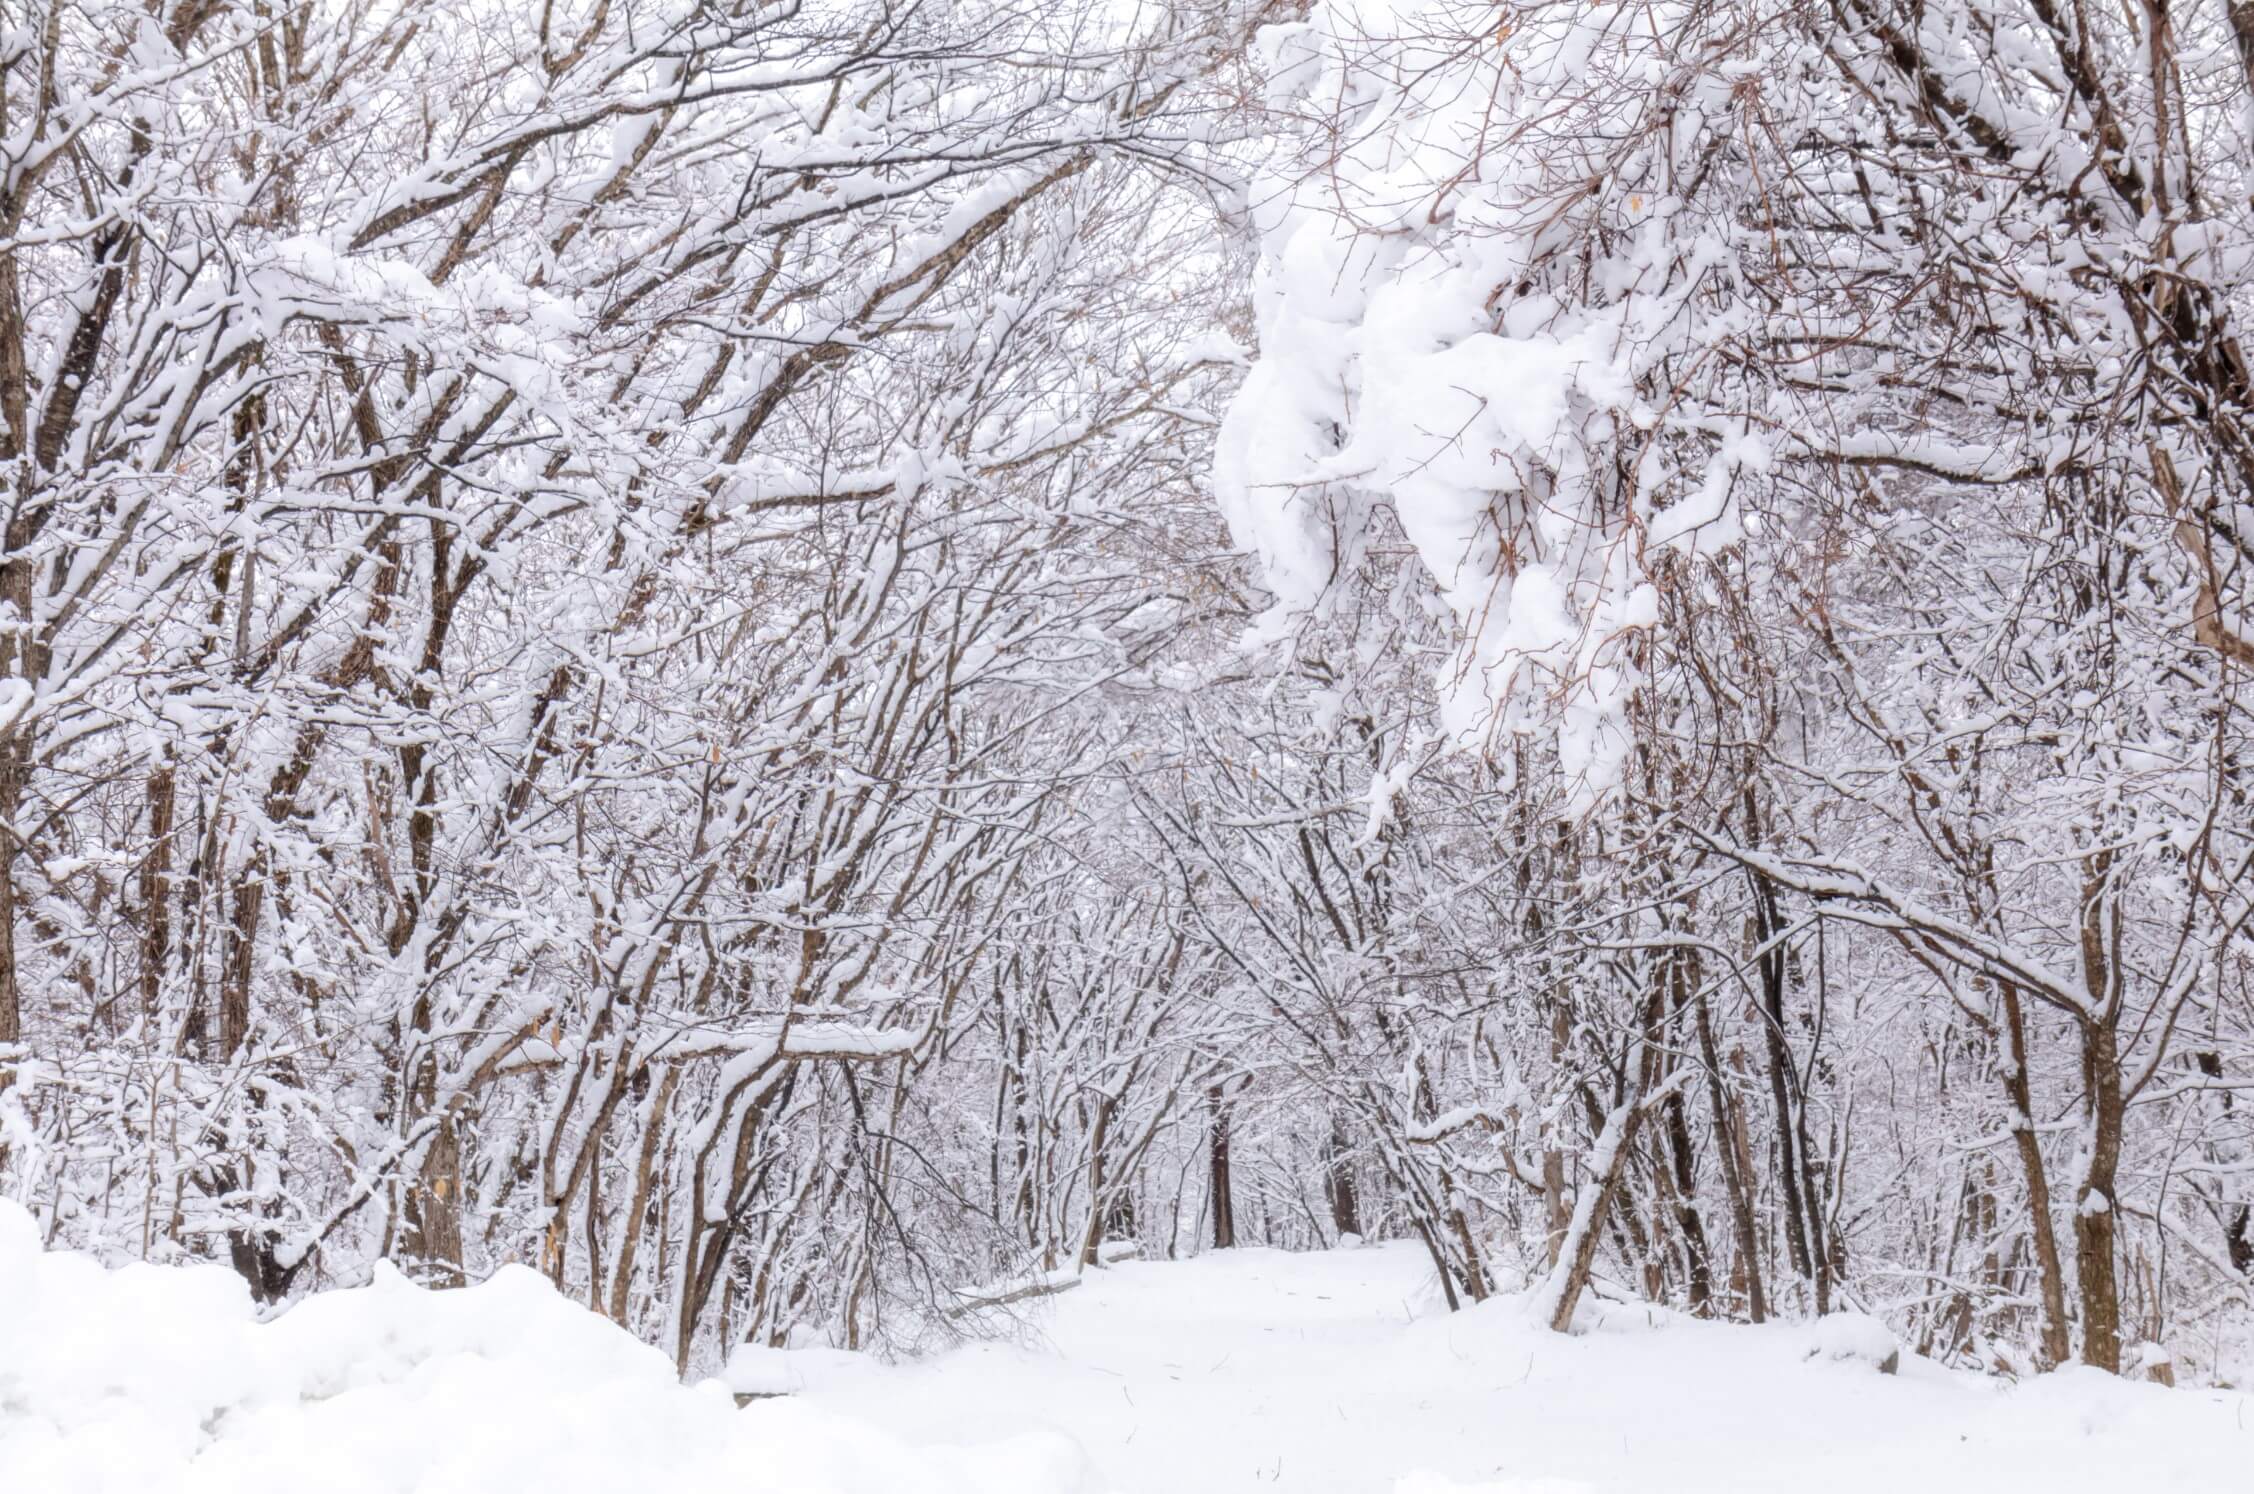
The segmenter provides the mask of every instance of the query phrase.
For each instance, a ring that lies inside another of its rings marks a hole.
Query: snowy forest
[[[1519,1293],[1560,1333],[1594,1300],[1744,1324],[1868,1313],[1931,1361],[2016,1378],[2072,1363],[2192,1388],[2254,1378],[2254,474],[2254,0],[0,0],[0,1187],[55,1250],[230,1267],[270,1309],[387,1272],[446,1288],[520,1265],[697,1375],[745,1345],[909,1352],[1012,1332],[1017,1309],[1119,1260],[1404,1241],[1454,1310]]]

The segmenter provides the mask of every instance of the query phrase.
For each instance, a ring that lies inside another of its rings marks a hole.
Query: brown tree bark
[[[1704,1317],[1712,1312],[1712,1269],[1709,1247],[1695,1195],[1696,1177],[1692,1143],[1684,1102],[1679,1085],[1663,1101],[1663,1116],[1675,1195],[1675,1212],[1687,1259],[1689,1304],[1694,1313]],[[1667,959],[1668,1002],[1671,1015],[1679,1021],[1689,1004],[1689,991],[1696,980],[1695,951],[1676,950]]]
[[[146,791],[149,845],[140,870],[140,897],[142,906],[141,977],[143,1015],[153,1017],[159,1009],[163,971],[170,956],[171,844],[176,806],[176,782],[173,764],[168,754],[149,778]]]
[[[1561,1146],[1553,1145],[1544,1149],[1542,1156],[1542,1176],[1544,1205],[1547,1218],[1546,1254],[1548,1266],[1553,1269],[1557,1266],[1571,1217],[1571,1205],[1567,1199],[1565,1153]],[[1570,1039],[1570,1024],[1562,1000],[1553,1011],[1550,1050],[1552,1064],[1562,1064]]]
[[[2062,1266],[2052,1220],[2052,1202],[2045,1163],[2034,1131],[2024,1014],[2016,983],[2000,983],[2009,1059],[2005,1085],[2014,1109],[2013,1135],[2029,1194],[2030,1229],[2037,1261],[2042,1315],[2040,1355],[2045,1368],[2065,1362],[2071,1355],[2071,1339],[2066,1316]]]
[[[1795,1145],[1799,1133],[1792,1096],[1792,1059],[1784,1034],[1784,990],[1786,975],[1784,950],[1773,945],[1782,929],[1773,886],[1756,874],[1754,935],[1761,950],[1756,962],[1760,981],[1760,1006],[1771,1093],[1776,1114],[1777,1174],[1785,1207],[1786,1238],[1793,1267],[1802,1277],[1815,1279],[1818,1259],[1810,1249],[1808,1207],[1802,1195],[1800,1162]]]
[[[2087,1164],[2076,1202],[2075,1225],[2077,1272],[2083,1306],[2083,1362],[2118,1374],[2120,1362],[2121,1304],[2115,1257],[2118,1207],[2115,1195],[2125,1107],[2117,1034],[2121,973],[2118,967],[2118,906],[2110,893],[2111,850],[2101,850],[2087,859],[2080,918],[2082,974],[2090,1012],[2081,1023]]]
[[[1742,1276],[1750,1321],[1759,1325],[1769,1315],[1760,1268],[1758,1238],[1745,1170],[1740,1167],[1734,1115],[1724,1088],[1708,1003],[1696,980],[1691,981],[1691,995],[1702,1064],[1707,1079],[1721,1169],[1738,1258],[1733,1276]]]
[[[1600,1169],[1597,1179],[1584,1185],[1582,1199],[1577,1202],[1559,1268],[1552,1273],[1556,1283],[1548,1314],[1548,1326],[1557,1333],[1569,1332],[1579,1296],[1587,1286],[1607,1215],[1616,1196],[1646,1108],[1640,1100],[1633,1100],[1614,1110],[1597,1142],[1594,1159]]]
[[[1334,1115],[1331,1119],[1331,1127],[1327,1147],[1325,1186],[1332,1213],[1334,1228],[1339,1235],[1362,1235],[1358,1191],[1353,1168],[1351,1151],[1341,1119]]]
[[[1682,1098],[1679,1091],[1668,1096],[1663,1111],[1676,1195],[1675,1216],[1684,1242],[1688,1271],[1688,1302],[1692,1311],[1701,1317],[1712,1313],[1712,1277],[1709,1250],[1701,1216],[1695,1201],[1695,1177],[1690,1136]]]
[[[19,902],[15,871],[21,848],[14,833],[30,768],[29,746],[19,729],[11,729],[0,741],[0,1045],[22,1042],[21,983],[16,944]],[[30,563],[19,559],[0,566],[0,604],[13,616],[27,621],[33,616]],[[20,648],[12,636],[0,638],[0,674],[34,683],[42,672],[30,629],[26,628]],[[10,525],[10,544],[15,544],[14,525]]]
[[[1215,1085],[1208,1090],[1209,1120],[1209,1170],[1214,1248],[1232,1248],[1236,1242],[1231,1178],[1229,1113],[1221,1086]]]
[[[2115,1257],[2117,1230],[2116,1177],[2121,1148],[2124,1107],[2115,1031],[2109,1021],[2092,1019],[2083,1028],[2083,1056],[2089,1131],[2089,1159],[2077,1200],[2075,1220],[2077,1275],[2082,1298],[2083,1362],[2118,1374],[2120,1365],[2121,1309]]]
[[[418,1279],[428,1286],[453,1287],[465,1284],[463,1241],[461,1222],[461,1144],[454,1116],[449,1113],[440,1122],[425,1151],[421,1167],[407,1191],[401,1252]]]

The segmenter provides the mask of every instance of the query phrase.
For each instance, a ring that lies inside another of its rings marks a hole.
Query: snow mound
[[[253,1494],[429,1494],[516,1489],[595,1494],[635,1488],[724,1488],[732,1494],[1067,1494],[1092,1490],[1087,1462],[1072,1439],[1048,1431],[981,1446],[914,1446],[847,1415],[788,1400],[760,1400],[741,1410],[717,1380],[683,1387],[664,1355],[555,1292],[536,1272],[514,1267],[469,1290],[429,1293],[385,1268],[368,1287],[323,1293],[261,1323],[242,1280],[222,1266],[106,1268],[84,1255],[42,1251],[31,1219],[18,1205],[0,1206],[0,1489]]]
[[[1433,1300],[1424,1252],[1396,1243],[1300,1256],[1253,1248],[1094,1271],[1080,1290],[1037,1299],[1037,1342],[981,1342],[901,1365],[828,1349],[741,1350],[723,1379],[681,1386],[666,1357],[517,1268],[463,1292],[427,1293],[388,1271],[366,1288],[323,1293],[263,1323],[234,1273],[219,1267],[106,1269],[86,1256],[41,1252],[28,1216],[0,1202],[0,1494],[487,1494],[705,1490],[755,1494],[1622,1494],[1885,1494],[1928,1489],[2090,1494],[2246,1488],[2254,1396],[2174,1389],[2072,1368],[2010,1384],[1950,1371],[1899,1348],[1880,1323],[1854,1314],[1749,1329],[1621,1303],[1593,1315],[1589,1334],[1553,1335],[1504,1297],[1452,1314]],[[1871,1373],[1882,1349],[1899,1353],[1898,1374]]]
[[[1894,1334],[1875,1318],[1856,1312],[1837,1312],[1818,1319],[1809,1330],[1810,1345],[1804,1357],[1865,1364],[1889,1375],[1896,1372],[1900,1362],[1900,1345]]]

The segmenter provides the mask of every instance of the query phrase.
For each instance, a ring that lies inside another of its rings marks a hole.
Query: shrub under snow
[[[41,1251],[31,1218],[15,1203],[0,1203],[0,1490],[268,1494],[539,1490],[551,1494],[639,1489],[725,1489],[731,1494],[1065,1494],[1091,1487],[1083,1457],[1067,1437],[1031,1434],[986,1447],[912,1447],[861,1422],[793,1400],[758,1401],[741,1410],[718,1381],[683,1387],[663,1354],[556,1292],[534,1271],[514,1266],[465,1291],[426,1292],[383,1265],[368,1287],[322,1293],[262,1323],[239,1276],[221,1266],[107,1268],[84,1254]]]

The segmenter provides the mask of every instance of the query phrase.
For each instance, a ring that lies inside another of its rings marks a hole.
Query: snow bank
[[[1047,1432],[974,1447],[912,1446],[847,1414],[790,1400],[759,1401],[742,1410],[718,1381],[683,1387],[664,1356],[595,1314],[560,1298],[536,1272],[512,1267],[468,1291],[428,1293],[386,1269],[369,1287],[321,1294],[261,1323],[241,1280],[225,1268],[105,1267],[85,1256],[41,1251],[31,1219],[14,1203],[0,1202],[0,1490],[263,1494],[444,1494],[530,1489],[556,1494],[637,1489],[724,1489],[733,1494],[1064,1494],[1091,1489],[1086,1461],[1070,1438]]]
[[[1804,1357],[1820,1357],[1834,1361],[1859,1362],[1887,1373],[1896,1373],[1902,1351],[1894,1334],[1874,1318],[1862,1313],[1840,1312],[1821,1318],[1809,1328],[1810,1345]]]
[[[1750,1328],[1697,1321],[1654,1308],[1591,1302],[1585,1331],[1569,1337],[1538,1330],[1508,1298],[1450,1315],[1437,1302],[1423,1252],[1394,1243],[1300,1257],[1247,1248],[1178,1263],[1122,1263],[1043,1303],[1046,1345],[982,1343],[902,1366],[830,1350],[746,1351],[729,1367],[738,1389],[764,1397],[739,1410],[721,1381],[682,1387],[664,1357],[517,1268],[460,1293],[427,1293],[388,1272],[367,1288],[322,1294],[262,1323],[233,1273],[218,1267],[105,1269],[85,1256],[41,1252],[21,1209],[0,1206],[0,1491],[46,1494],[486,1494],[704,1490],[741,1494],[1231,1494],[1256,1489],[1325,1494],[1901,1494],[1905,1490],[2238,1490],[2254,1465],[2254,1396],[2168,1389],[2075,1368],[2010,1385],[1920,1361],[1866,1317]],[[1898,1352],[1896,1375],[1873,1365]]]

